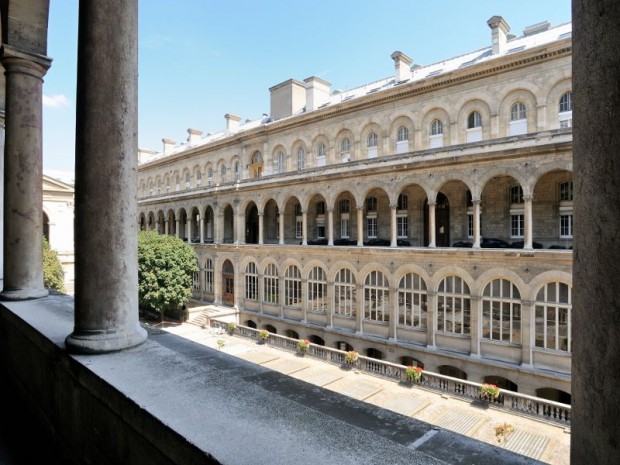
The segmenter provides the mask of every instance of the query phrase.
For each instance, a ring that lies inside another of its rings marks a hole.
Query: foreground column
[[[137,191],[137,0],[100,0],[96,2],[80,2],[79,20],[76,145],[75,249],[76,257],[75,330],[66,340],[67,347],[72,351],[88,353],[115,351],[140,344],[146,339],[146,332],[139,325],[138,312],[137,235],[136,227]]]
[[[597,0],[573,1],[573,82],[575,110],[574,114],[574,162],[575,210],[573,303],[572,390],[571,446],[571,464],[620,464],[620,432],[618,387],[620,383],[620,288],[617,283],[620,272],[620,250],[618,246],[618,226],[620,222],[620,157],[620,87],[616,84],[620,78],[620,2]]]
[[[42,90],[43,78],[51,62],[47,57],[25,53],[4,44],[2,56],[2,64],[5,69],[6,83],[6,139],[4,167],[4,288],[0,296],[4,300],[19,300],[45,297],[49,292],[43,287],[42,228]]]

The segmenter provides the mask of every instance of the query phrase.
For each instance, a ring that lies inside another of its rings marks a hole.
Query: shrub
[[[45,237],[43,240],[43,271],[44,287],[47,288],[56,290],[60,292],[65,292],[64,283],[64,276],[62,268],[57,252],[51,248],[49,243]]]
[[[421,378],[423,370],[421,367],[413,366],[407,366],[405,370],[406,376],[415,382],[419,382]]]
[[[266,341],[269,337],[270,332],[264,329],[263,329],[258,332],[258,335],[261,341]]]
[[[347,351],[345,355],[345,361],[350,364],[355,363],[358,359],[359,355],[358,352],[354,351]]]
[[[306,339],[303,340],[301,340],[297,343],[297,347],[300,352],[305,352],[308,350],[310,342]]]

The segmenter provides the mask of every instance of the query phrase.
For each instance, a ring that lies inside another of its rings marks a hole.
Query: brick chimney
[[[493,16],[486,22],[492,31],[492,55],[500,54],[506,51],[507,38],[506,35],[510,31],[510,27],[501,16]]]
[[[394,60],[395,70],[395,81],[400,82],[405,81],[411,79],[412,74],[410,67],[413,62],[413,60],[405,54],[399,51],[395,51],[390,57]]]
[[[226,120],[226,129],[231,132],[236,130],[239,128],[240,124],[241,117],[233,114],[228,113],[224,115],[224,116]]]
[[[329,101],[331,84],[315,76],[313,76],[304,80],[306,87],[306,111],[313,111]]]

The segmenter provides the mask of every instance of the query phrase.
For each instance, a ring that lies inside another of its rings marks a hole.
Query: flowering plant
[[[484,383],[480,389],[482,397],[487,400],[490,400],[495,399],[499,396],[500,392],[500,388],[493,384]]]
[[[232,333],[236,329],[237,325],[233,322],[229,322],[226,327],[228,332]]]
[[[421,367],[415,366],[407,366],[405,370],[405,372],[408,378],[409,378],[415,382],[419,382],[421,378],[423,370]]]
[[[358,352],[352,351],[348,351],[345,355],[345,361],[350,364],[355,363],[358,359],[359,355]]]
[[[258,334],[259,336],[260,340],[265,341],[269,338],[269,331],[268,331],[264,329],[262,330],[260,330]]]
[[[305,352],[308,350],[309,346],[309,341],[306,339],[302,340],[301,340],[297,343],[297,347],[300,352]]]
[[[499,424],[495,426],[495,435],[497,439],[498,442],[505,441],[512,432],[514,432],[514,427],[506,422],[502,423],[504,424]]]

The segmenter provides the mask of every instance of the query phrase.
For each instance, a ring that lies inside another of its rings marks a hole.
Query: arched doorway
[[[506,378],[498,376],[484,376],[484,383],[488,383],[493,384],[497,386],[502,389],[509,390],[514,392],[518,392],[518,385],[510,380]]]
[[[308,338],[311,343],[322,346],[325,346],[325,340],[319,336],[315,335],[312,335],[308,337]]]
[[[443,365],[438,367],[439,374],[459,379],[467,380],[467,373],[464,371],[456,367],[448,365]]]
[[[222,270],[222,283],[223,287],[222,291],[223,297],[223,301],[224,305],[233,306],[235,302],[234,289],[234,269],[233,265],[230,260],[226,260],[223,265]]]
[[[253,178],[258,178],[262,176],[263,167],[263,163],[262,156],[260,151],[256,151],[252,156],[250,167],[250,176]]]
[[[450,245],[449,222],[450,215],[449,202],[447,197],[443,193],[438,192],[435,208],[435,224],[436,246],[439,247],[447,247]],[[424,212],[424,233],[425,245],[428,246],[429,242],[429,212],[428,199],[425,203]]]
[[[253,203],[246,209],[245,236],[245,242],[248,244],[258,244],[259,234],[259,229],[258,210],[256,205]]]

